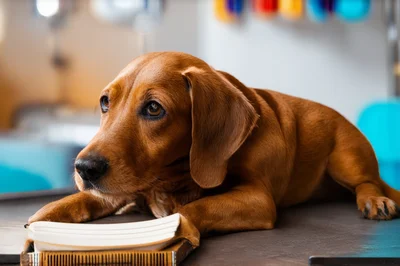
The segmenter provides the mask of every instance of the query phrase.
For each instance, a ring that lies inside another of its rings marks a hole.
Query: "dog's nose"
[[[107,171],[108,167],[108,163],[106,159],[102,157],[98,156],[94,157],[77,159],[75,162],[75,167],[78,173],[81,177],[83,180],[92,182],[95,181],[103,176],[104,176]]]

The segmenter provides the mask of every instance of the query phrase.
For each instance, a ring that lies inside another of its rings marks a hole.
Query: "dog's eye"
[[[106,113],[109,109],[109,100],[108,96],[102,96],[100,99],[100,105],[102,113]]]
[[[165,113],[165,111],[160,104],[154,101],[151,101],[145,106],[142,112],[144,116],[153,119],[161,118]]]

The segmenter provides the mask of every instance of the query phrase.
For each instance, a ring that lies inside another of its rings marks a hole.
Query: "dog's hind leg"
[[[400,215],[400,192],[391,188],[380,179],[378,165],[373,149],[365,137],[352,125],[346,121],[346,123],[342,123],[336,134],[335,146],[329,158],[327,169],[330,176],[338,183],[356,193],[358,208],[366,219],[388,220]]]
[[[365,218],[380,220],[388,220],[398,216],[400,213],[400,209],[396,203],[396,202],[386,196],[387,194],[382,191],[380,187],[374,184],[370,183],[362,183],[356,187],[356,191],[358,208],[361,210]]]

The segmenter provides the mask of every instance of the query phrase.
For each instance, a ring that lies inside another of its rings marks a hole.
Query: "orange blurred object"
[[[279,13],[280,13],[282,17],[289,19],[298,19],[302,17],[303,13],[303,1],[301,0],[279,0],[278,7],[279,5]]]
[[[229,12],[227,0],[214,0],[214,13],[217,19],[223,22],[229,23],[234,21],[236,17],[233,13]]]

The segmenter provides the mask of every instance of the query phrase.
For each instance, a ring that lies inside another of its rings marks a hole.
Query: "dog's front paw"
[[[392,200],[386,197],[377,197],[371,196],[367,198],[358,201],[358,209],[363,213],[364,218],[376,220],[389,220],[394,218],[400,216],[400,207]]]
[[[75,223],[80,222],[86,218],[84,217],[77,217],[76,209],[72,208],[66,204],[57,200],[56,202],[52,202],[46,205],[39,210],[33,215],[28,219],[28,224],[33,223],[31,222],[42,221],[62,222],[69,223]]]
[[[197,247],[200,245],[200,234],[197,228],[185,217],[181,214],[180,216],[180,220],[179,235],[186,239],[190,241],[192,246]]]

